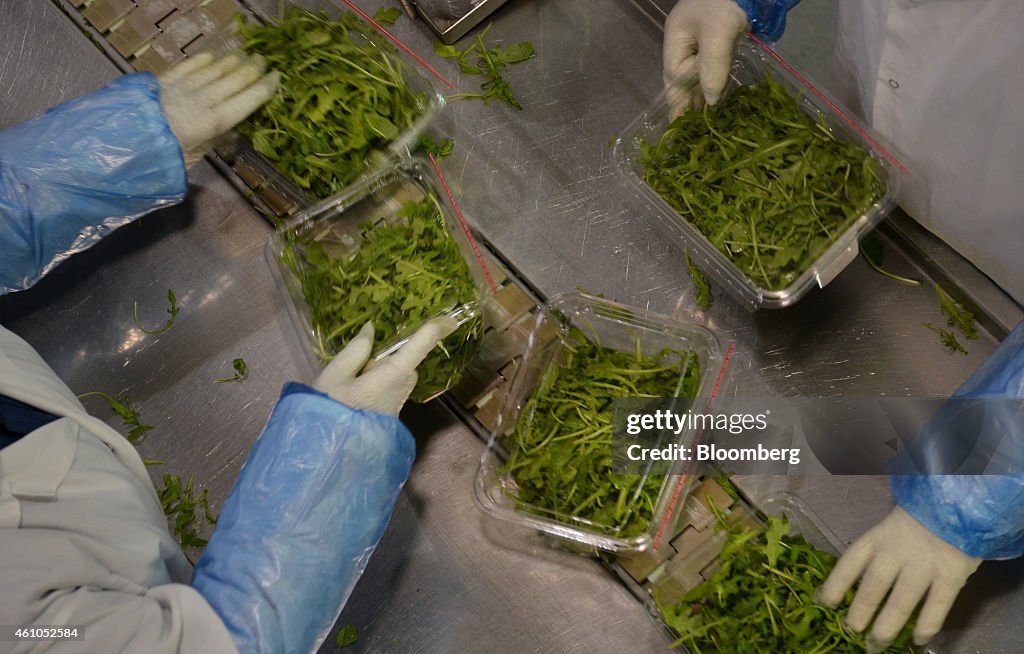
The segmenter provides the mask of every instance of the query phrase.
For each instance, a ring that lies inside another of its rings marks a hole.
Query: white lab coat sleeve
[[[839,23],[831,91],[870,124],[910,173],[901,177],[897,201],[905,211],[988,275],[1019,303],[1024,303],[1024,231],[1021,227],[1024,169],[1024,67],[1020,63],[1024,56],[1024,2],[1009,0],[859,0],[839,3]]]
[[[123,466],[105,444],[68,418],[62,418],[23,437],[0,453],[0,588],[0,619],[5,624],[80,626],[82,640],[53,643],[46,652],[235,652],[234,644],[223,623],[202,597],[187,584],[190,568],[168,533],[162,512],[149,502],[144,483]],[[27,641],[15,643],[12,652],[38,652],[39,643]]]
[[[0,393],[63,417],[38,429],[0,451],[0,625],[81,626],[82,640],[0,642],[0,652],[212,652],[232,654],[237,651],[226,627],[202,596],[188,585],[192,571],[168,529],[148,475],[135,450],[114,430],[84,412],[73,395],[25,342],[0,327]]]

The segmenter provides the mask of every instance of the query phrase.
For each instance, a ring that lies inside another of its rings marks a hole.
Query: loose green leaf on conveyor
[[[922,323],[923,326],[936,332],[940,335],[941,342],[946,348],[952,352],[959,352],[967,356],[969,353],[959,341],[955,332],[935,325],[931,323]]]
[[[634,352],[619,351],[594,344],[574,327],[564,342],[567,352],[561,364],[549,366],[529,398],[511,435],[505,441],[510,454],[500,473],[509,475],[516,482],[516,498],[523,510],[535,509],[578,518],[614,528],[617,537],[628,538],[641,534],[649,527],[662,479],[656,475],[617,474],[613,472],[612,434],[613,400],[620,397],[695,397],[701,373],[695,354],[666,349],[651,357],[641,353],[639,341]]]
[[[433,46],[434,50],[437,55],[443,58],[458,58],[461,53],[455,45],[445,44],[440,41],[434,41]]]
[[[167,462],[163,460],[158,460],[142,458],[143,464],[148,466],[153,465],[163,465]]]
[[[401,134],[410,129],[428,108],[426,94],[413,91],[407,82],[405,66],[393,46],[382,39],[377,31],[352,12],[345,12],[333,21],[326,12],[312,13],[293,6],[281,21],[264,26],[239,24],[245,52],[263,54],[268,68],[282,74],[279,89],[273,98],[236,129],[291,182],[315,198],[321,199],[346,187],[385,155],[383,151]]]
[[[220,378],[215,380],[216,383],[221,383],[240,382],[247,378],[248,374],[248,368],[244,358],[235,358],[232,362],[232,366],[234,370],[234,376],[227,378]]]
[[[378,24],[394,25],[398,19],[402,16],[402,11],[397,8],[388,8],[382,6],[375,11],[373,18]]]
[[[957,329],[967,340],[978,340],[978,333],[974,325],[975,321],[974,314],[961,304],[948,295],[939,284],[935,282],[934,286],[940,301],[940,310],[947,319],[947,324]]]
[[[413,333],[416,327],[439,315],[448,313],[460,306],[474,306],[479,296],[471,273],[445,223],[441,207],[432,193],[424,200],[405,202],[396,213],[394,221],[361,225],[361,239],[357,250],[338,257],[321,240],[291,233],[282,258],[297,276],[319,340],[319,355],[325,363],[357,334],[363,324],[372,318],[375,328],[374,353]],[[480,312],[472,312],[440,345],[431,351],[417,369],[419,380],[410,398],[421,402],[456,383],[479,347],[484,329]]]
[[[493,99],[499,99],[509,104],[517,110],[521,110],[522,106],[513,95],[509,82],[503,77],[502,72],[506,66],[526,61],[533,56],[534,48],[530,42],[523,41],[506,46],[499,45],[489,50],[483,39],[493,23],[487,26],[467,49],[460,51],[455,47],[438,42],[434,42],[435,53],[444,58],[456,58],[461,71],[466,74],[481,75],[487,78],[481,85],[481,93],[459,93],[448,96],[453,99],[480,99],[487,102]],[[475,63],[470,62],[475,55]]]
[[[91,396],[97,396],[103,398],[109,405],[112,411],[121,417],[125,427],[130,428],[126,438],[133,445],[138,443],[144,433],[153,429],[153,426],[143,424],[137,411],[131,407],[127,393],[122,393],[117,399],[105,393],[97,391],[93,391],[79,395],[79,399]]]
[[[343,648],[354,644],[358,642],[359,636],[358,628],[353,624],[346,624],[339,630],[335,641],[338,646]]]
[[[497,46],[490,51],[494,58],[504,64],[516,64],[527,60],[533,56],[534,50],[532,43],[524,41],[513,44],[507,47]]]
[[[862,257],[867,264],[874,270],[885,277],[904,284],[919,287],[923,286],[923,281],[916,279],[902,276],[883,269],[885,254],[885,245],[875,230],[865,235],[859,245],[859,250]]]
[[[176,299],[173,290],[169,289],[167,294],[169,305],[167,311],[169,318],[162,328],[154,330],[147,330],[140,324],[138,316],[138,302],[134,303],[133,315],[134,321],[138,328],[144,333],[154,335],[164,333],[173,325],[179,310],[176,303]]]
[[[575,287],[577,291],[583,294],[598,298],[604,299],[606,294],[600,293],[595,293],[590,291],[579,284]]]
[[[421,134],[418,139],[419,146],[426,152],[434,154],[436,158],[440,159],[449,156],[453,149],[454,143],[453,139],[449,138],[445,139],[439,143],[436,143],[429,134]]]
[[[164,514],[168,517],[172,535],[177,539],[183,550],[187,552],[189,548],[201,548],[208,542],[200,536],[200,528],[205,520],[206,525],[216,524],[216,517],[211,510],[208,503],[208,490],[204,488],[201,493],[195,495],[194,484],[194,477],[190,474],[184,484],[179,475],[165,474],[162,477],[163,486],[156,489]]]
[[[821,119],[817,122],[807,117],[782,85],[768,76],[757,84],[740,86],[713,109],[687,111],[672,121],[653,144],[639,137],[636,142],[645,182],[721,252],[753,283],[765,289],[780,290],[790,285],[858,218],[884,194],[875,160],[857,144],[837,140]]]
[[[811,545],[801,535],[790,535],[791,526],[785,518],[769,517],[764,528],[750,530],[728,525],[721,515],[718,526],[730,532],[718,560],[718,570],[676,602],[664,601],[659,592],[655,594],[655,601],[665,622],[679,637],[672,647],[684,645],[691,654],[726,652],[733,654],[762,654],[766,652],[785,652],[791,654],[861,654],[867,649],[864,637],[847,629],[844,620],[855,591],[849,591],[839,608],[831,609],[815,603],[814,595],[836,563],[836,557]],[[886,653],[913,654],[911,643],[913,624],[910,620]]]
[[[713,299],[709,283],[707,277],[692,263],[688,250],[684,252],[687,270],[696,290],[695,300],[698,306],[703,312],[709,309]]]

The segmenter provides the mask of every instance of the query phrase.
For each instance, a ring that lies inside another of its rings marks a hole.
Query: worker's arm
[[[67,102],[34,119],[0,132],[0,283],[0,294],[26,289],[69,256],[89,248],[109,232],[149,212],[181,201],[187,190],[186,162],[196,161],[213,136],[228,130],[272,96],[277,83],[276,75],[262,76],[262,61],[232,55],[217,61],[208,56],[193,58],[159,79],[148,73],[130,74],[91,94]]]
[[[311,652],[324,640],[382,534],[413,462],[415,444],[396,415],[417,382],[416,366],[437,343],[455,328],[454,320],[440,319],[423,326],[396,352],[361,374],[373,345],[373,327],[367,326],[320,375],[315,388],[288,384],[220,513],[220,518],[189,587],[190,568],[170,535],[155,493],[137,455],[116,432],[86,416],[74,398],[40,390],[62,384],[22,340],[0,329],[0,393],[51,410],[58,418],[0,450],[0,596],[0,613],[5,624],[80,626],[84,640],[55,643],[53,652],[234,652]],[[14,651],[27,651],[35,644],[27,641]]]
[[[217,526],[197,566],[193,584],[222,618],[241,652],[313,652],[327,636],[386,527],[399,492],[409,474],[415,453],[414,439],[396,416],[417,381],[415,367],[442,338],[455,328],[454,321],[444,319],[427,323],[390,357],[357,377],[373,349],[373,329],[369,325],[334,359],[317,380],[315,389],[297,384],[288,384],[219,515]]]
[[[893,640],[919,603],[924,600],[914,628],[914,642],[922,645],[939,631],[960,589],[982,560],[1017,557],[1024,553],[1024,357],[1024,323],[1020,324],[911,440],[890,465],[890,484],[898,506],[886,519],[855,542],[842,558],[822,588],[821,600],[835,606],[858,578],[859,588],[846,620],[853,629],[863,631],[870,625],[869,643],[879,652]],[[884,608],[874,616],[884,599]]]

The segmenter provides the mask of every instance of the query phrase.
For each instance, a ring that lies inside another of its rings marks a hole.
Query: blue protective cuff
[[[1024,323],[1020,323],[1013,331],[890,463],[890,484],[898,504],[933,533],[972,556],[985,559],[1013,558],[1024,552],[1024,401]],[[949,474],[962,471],[968,474]]]
[[[112,230],[150,211],[180,202],[187,192],[187,178],[180,146],[167,123],[159,101],[159,83],[150,72],[127,75],[97,91],[54,108],[39,117],[0,132],[0,252],[0,294],[26,289],[70,255],[88,248]]]
[[[787,12],[798,4],[801,0],[736,0],[737,4],[746,12],[753,33],[770,45],[775,43],[784,33]]]
[[[222,509],[214,532],[197,565],[193,584],[222,619],[242,654],[292,652],[308,654],[326,638],[386,527],[399,492],[407,478],[415,456],[415,441],[397,417],[351,409],[302,384],[288,383]]]

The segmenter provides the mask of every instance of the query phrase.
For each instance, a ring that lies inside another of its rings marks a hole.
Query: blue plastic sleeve
[[[180,147],[169,127],[159,102],[159,84],[151,73],[137,73],[120,78],[104,88],[51,109],[43,115],[0,132],[0,252],[0,294],[25,289],[70,255],[88,248],[111,231],[150,211],[180,202],[187,192],[187,177]]]
[[[787,13],[801,1],[799,0],[736,0],[737,4],[746,12],[754,34],[771,45],[775,43],[782,35],[785,29]]]
[[[1024,410],[1024,330],[1022,322],[1011,333],[890,463],[890,485],[898,504],[932,532],[971,556],[986,559],[1012,558],[1024,554]],[[945,474],[957,466],[971,474]]]
[[[242,654],[291,652],[307,654],[326,638],[385,529],[400,490],[408,476],[415,456],[415,441],[397,417],[351,409],[304,385],[288,383],[221,511],[217,526],[197,565],[193,584],[224,622]]]

